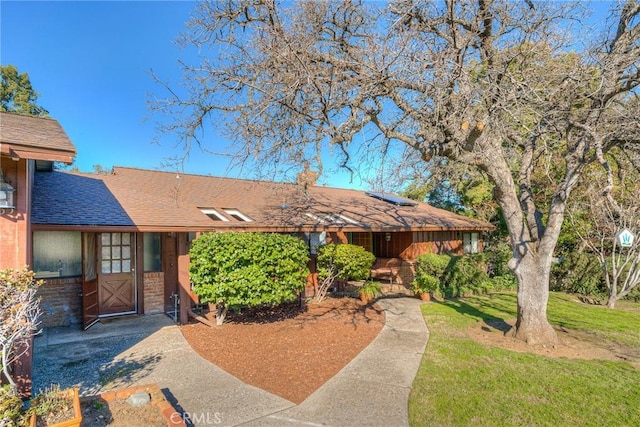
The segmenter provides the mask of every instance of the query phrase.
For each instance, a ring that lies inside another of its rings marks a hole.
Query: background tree
[[[241,160],[254,159],[257,166],[271,165],[278,168],[310,162],[322,173],[321,156],[329,145],[345,167],[353,166],[360,151],[366,160],[404,157],[422,160],[425,173],[430,160],[446,158],[448,163],[464,165],[484,173],[493,186],[493,195],[504,217],[513,251],[509,266],[518,278],[518,318],[512,336],[530,343],[556,342],[557,337],[546,316],[550,266],[569,198],[587,164],[607,164],[603,157],[613,147],[637,148],[640,128],[638,104],[631,102],[640,81],[640,4],[633,0],[616,4],[600,38],[587,46],[578,46],[594,30],[583,26],[577,5],[562,2],[466,1],[449,0],[432,2],[399,0],[391,3],[302,1],[283,6],[273,1],[231,0],[199,3],[182,41],[196,46],[203,55],[200,65],[185,65],[186,95],[171,90],[170,97],[154,106],[175,118],[164,130],[181,133],[187,148],[199,140],[200,131],[223,122]],[[548,171],[548,191],[539,194],[532,177],[540,171]]]
[[[273,305],[295,300],[305,285],[309,272],[307,265],[309,258],[307,246],[302,240],[288,235],[257,233],[233,233],[206,233],[194,241],[190,250],[190,260],[189,271],[194,293],[198,295],[203,303],[212,303],[217,305],[217,324],[222,325],[229,308],[233,306],[250,307],[266,304]]]
[[[607,158],[608,169],[592,169],[587,171],[589,179],[583,190],[570,206],[570,220],[573,230],[585,247],[597,257],[603,273],[607,296],[607,307],[614,308],[617,301],[630,294],[640,283],[640,170],[619,150],[614,150]],[[636,237],[632,247],[626,248],[620,247],[615,237],[617,233],[626,229]]]
[[[32,87],[29,77],[27,73],[19,73],[15,66],[10,64],[5,66],[0,65],[0,111],[7,112],[12,112],[24,115],[42,117],[48,116],[48,111],[36,104],[38,94]]]

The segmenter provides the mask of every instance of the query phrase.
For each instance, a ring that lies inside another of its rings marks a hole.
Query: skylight
[[[236,209],[224,209],[224,212],[235,219],[239,221],[248,222],[252,222],[253,220]]]
[[[353,219],[341,214],[329,213],[319,213],[315,214],[307,212],[305,215],[319,223],[326,224],[326,223],[335,224],[342,224],[349,223],[355,225],[360,225],[357,221]]]
[[[366,195],[398,206],[415,206],[419,204],[415,201],[398,196],[393,194],[378,192],[365,192]]]
[[[209,208],[200,208],[201,212],[206,215],[211,219],[215,221],[220,221],[229,222],[229,219],[225,217],[217,211],[215,209]]]

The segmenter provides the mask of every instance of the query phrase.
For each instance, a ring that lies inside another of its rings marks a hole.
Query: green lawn
[[[410,396],[409,405],[410,422],[413,426],[640,426],[640,370],[627,362],[556,359],[525,353],[519,353],[477,343],[466,336],[465,331],[472,323],[500,319],[514,319],[516,309],[516,295],[501,293],[423,305],[423,311],[430,333],[430,339]],[[640,311],[609,310],[600,306],[592,306],[575,302],[570,295],[552,293],[548,309],[550,322],[568,328],[586,330],[598,336],[640,349]]]

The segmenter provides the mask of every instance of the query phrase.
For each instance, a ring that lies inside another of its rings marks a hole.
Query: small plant
[[[440,280],[435,277],[425,273],[421,273],[423,274],[416,275],[415,279],[412,284],[412,288],[414,292],[426,294],[427,293],[432,293],[440,289]]]
[[[8,383],[0,387],[0,426],[12,426],[23,425],[26,423],[25,416],[22,411],[22,407],[23,403],[15,388],[10,386]]]
[[[54,384],[44,390],[31,400],[31,404],[29,412],[30,416],[34,414],[38,417],[45,420],[45,425],[51,424],[74,418],[74,404],[73,400],[65,390],[62,390],[58,384]]]
[[[363,300],[370,300],[381,294],[381,288],[378,282],[370,280],[367,280],[358,290],[359,294]]]

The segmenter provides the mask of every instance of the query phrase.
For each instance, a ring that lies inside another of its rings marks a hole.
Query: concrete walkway
[[[243,382],[202,358],[192,350],[170,319],[163,315],[114,320],[112,324],[98,324],[84,332],[63,328],[49,330],[35,340],[33,381],[35,390],[51,383],[59,383],[62,387],[79,386],[82,394],[94,394],[114,388],[156,382],[174,405],[187,416],[195,426],[219,425],[224,426],[408,426],[408,395],[428,340],[428,332],[420,311],[421,300],[413,298],[392,298],[378,301],[386,312],[386,324],[376,339],[338,373],[299,405]],[[114,331],[128,331],[124,334],[114,335]]]

